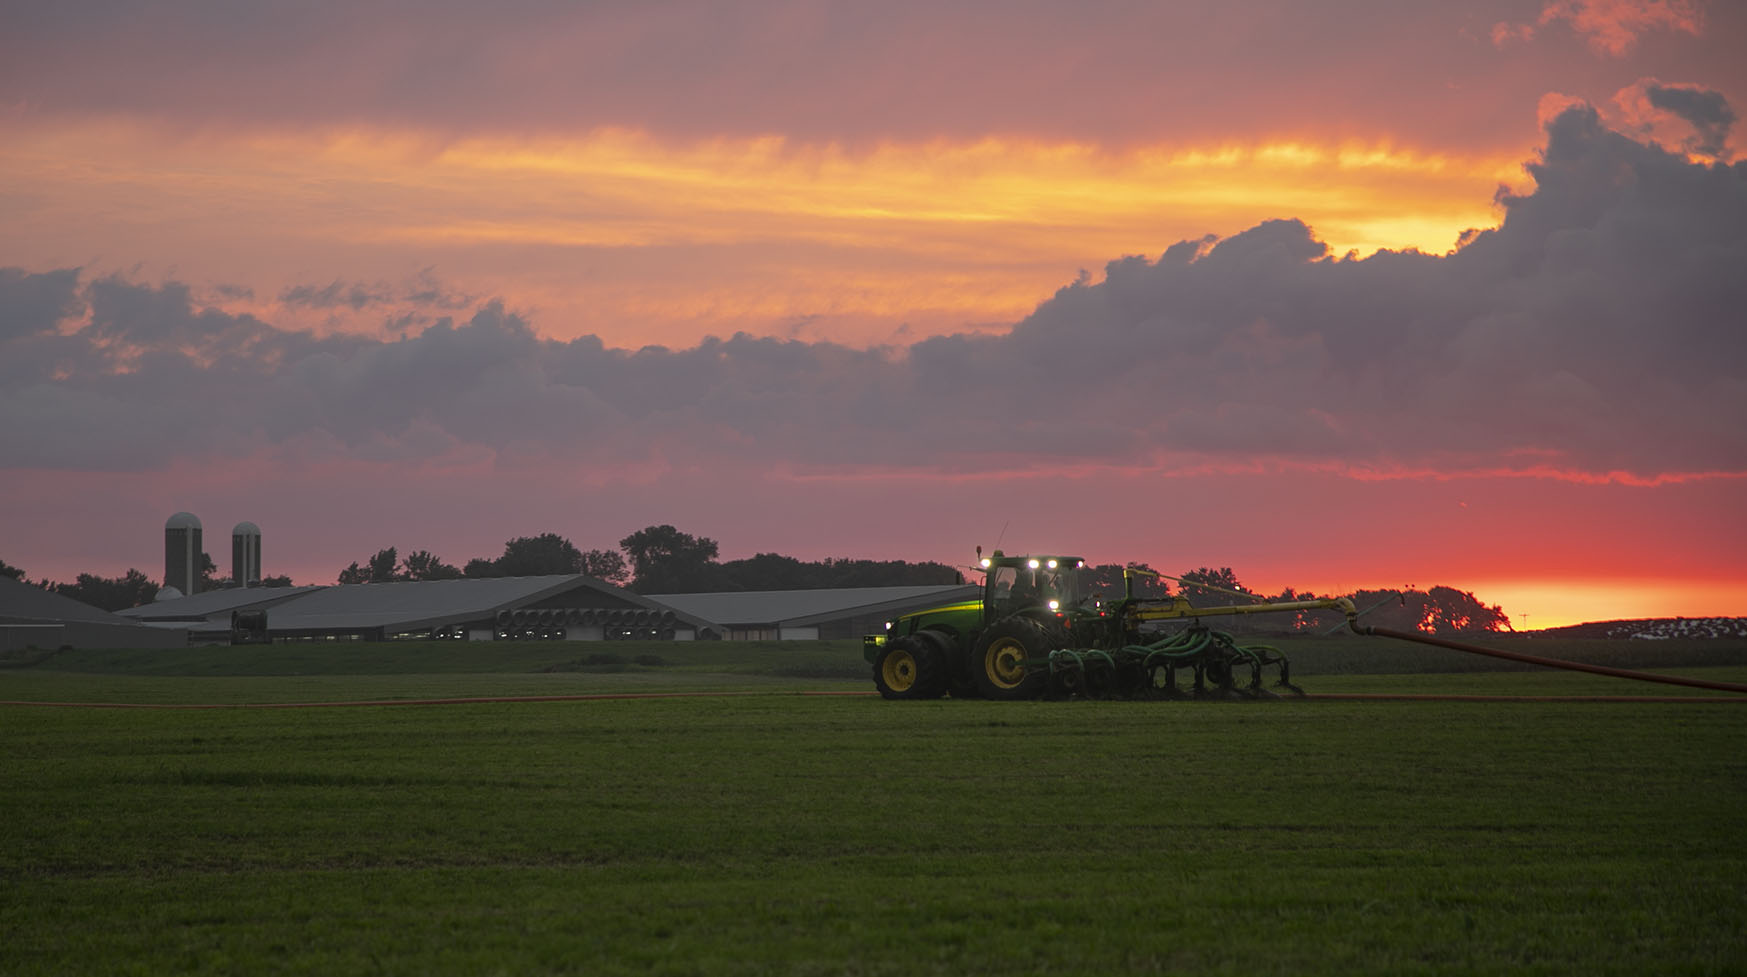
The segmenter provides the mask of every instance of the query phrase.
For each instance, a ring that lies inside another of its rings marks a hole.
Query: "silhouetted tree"
[[[846,588],[859,587],[944,585],[963,583],[963,578],[957,569],[940,563],[922,562],[857,560],[838,558],[815,563],[801,564],[804,574],[815,582],[805,586]]]
[[[465,578],[489,578],[506,576],[499,567],[496,561],[484,558],[473,558],[464,565],[462,572]]]
[[[963,584],[963,578],[957,569],[939,563],[830,558],[821,561],[809,562],[777,553],[759,553],[753,557],[717,563],[706,560],[694,561],[690,572],[679,578],[670,578],[666,586],[682,588],[668,592],[802,590],[812,589]]]
[[[405,580],[435,580],[458,579],[463,575],[460,568],[445,563],[425,549],[408,553],[403,564]]]
[[[263,587],[276,588],[290,587],[294,586],[292,579],[289,575],[264,576],[259,582],[259,586]]]
[[[581,557],[581,573],[618,586],[624,586],[630,579],[629,569],[623,556],[619,551],[594,549],[583,553]]]
[[[1425,600],[1419,627],[1437,634],[1449,634],[1465,632],[1493,632],[1511,629],[1508,619],[1499,605],[1488,606],[1481,603],[1473,594],[1445,586],[1434,586],[1424,595]]]
[[[582,553],[567,539],[552,533],[545,533],[535,537],[519,537],[506,542],[504,554],[497,559],[497,568],[503,576],[527,576],[582,573]]]
[[[714,540],[682,533],[671,525],[650,526],[622,539],[619,545],[629,557],[634,577],[632,589],[640,593],[675,593],[710,589],[707,584],[718,553],[718,544]]]
[[[370,582],[376,583],[385,582],[391,582],[401,578],[398,573],[398,556],[396,547],[389,547],[377,552],[369,561]]]
[[[209,553],[202,552],[201,557],[201,562],[198,579],[195,584],[197,592],[205,592],[221,588],[223,584],[217,577],[218,568]]]
[[[1359,590],[1350,595],[1363,624],[1400,630],[1416,630],[1423,615],[1423,606],[1417,597],[1410,606],[1408,599],[1411,592],[1391,589],[1387,590]],[[1330,611],[1318,615],[1316,627],[1325,631],[1338,623],[1338,615]]]
[[[1206,566],[1181,574],[1180,593],[1198,605],[1207,606],[1231,606],[1241,603],[1248,603],[1255,597],[1239,582],[1231,568],[1224,567],[1214,570]]]
[[[795,558],[774,553],[759,553],[750,558],[730,561],[719,565],[718,581],[711,589],[740,591],[794,590],[843,585],[836,582],[842,575],[829,572],[837,568],[830,560],[823,564],[805,564]]]
[[[80,574],[72,584],[46,584],[45,588],[75,600],[111,612],[150,603],[156,596],[160,586],[136,569],[129,569],[122,578],[104,578],[89,574]]]
[[[394,546],[379,551],[369,559],[363,568],[355,561],[339,573],[338,580],[339,584],[352,584],[390,582],[404,578],[398,574],[398,553]]]
[[[1104,564],[1084,568],[1081,572],[1081,592],[1087,596],[1098,593],[1108,600],[1121,598],[1125,594],[1124,565],[1114,564]],[[1133,590],[1136,597],[1168,597],[1170,590],[1168,582],[1157,576],[1149,564],[1130,562],[1125,567],[1145,571],[1134,576]]]
[[[20,568],[9,565],[0,559],[0,576],[4,576],[23,581],[26,572]]]
[[[1404,631],[1414,630],[1439,634],[1451,634],[1465,632],[1496,632],[1512,629],[1507,616],[1500,606],[1483,604],[1470,593],[1445,586],[1434,586],[1428,590],[1369,590],[1357,592],[1351,596],[1364,624]],[[1318,625],[1334,626],[1340,616],[1325,613],[1319,616]]]

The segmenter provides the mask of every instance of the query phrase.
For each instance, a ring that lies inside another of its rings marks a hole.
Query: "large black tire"
[[[945,691],[942,656],[933,641],[919,635],[908,635],[889,640],[877,658],[873,668],[874,682],[882,697],[889,699],[938,699]]]
[[[954,699],[971,699],[980,698],[978,688],[974,677],[969,649],[961,649],[958,640],[951,636],[935,632],[925,632],[936,636],[942,648],[944,665],[943,669],[947,693]]]
[[[1048,688],[1048,672],[1037,667],[1027,668],[1023,661],[1043,659],[1049,651],[1046,633],[1036,622],[1024,617],[1009,617],[993,625],[984,632],[974,647],[971,666],[978,693],[989,700],[1010,700],[1037,698]]]
[[[940,694],[948,694],[955,698],[973,698],[977,695],[970,673],[967,653],[960,649],[958,638],[954,635],[940,630],[928,628],[914,632],[913,637],[931,646],[940,665]]]

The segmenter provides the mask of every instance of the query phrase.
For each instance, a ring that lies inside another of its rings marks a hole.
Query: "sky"
[[[162,571],[162,525],[176,511],[195,512],[222,569],[236,522],[261,526],[264,572],[320,584],[387,545],[465,563],[515,537],[553,531],[590,550],[663,522],[719,541],[724,560],[756,554],[969,562],[977,545],[1147,563],[1168,573],[1226,565],[1259,592],[1451,585],[1503,608],[1518,628],[1632,617],[1747,614],[1747,179],[1735,117],[1747,100],[1747,5],[1699,0],[1076,2],[301,2],[0,4],[0,558],[36,579]]]

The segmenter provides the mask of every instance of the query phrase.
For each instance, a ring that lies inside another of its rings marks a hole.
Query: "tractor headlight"
[[[1032,569],[1037,569],[1041,565],[1037,559],[1032,559],[1028,561],[1028,567]]]
[[[887,621],[885,624],[885,630],[890,631],[893,626],[893,622]]]
[[[992,562],[990,558],[985,557],[980,560],[980,565],[986,569],[992,566]]]
[[[1052,599],[1048,601],[1048,606],[1051,611],[1055,611],[1059,610],[1060,604],[1059,600]]]
[[[1047,568],[1052,569],[1057,568],[1057,562],[1054,558],[1047,561]]]

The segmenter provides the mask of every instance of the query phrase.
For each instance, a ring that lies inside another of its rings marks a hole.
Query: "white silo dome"
[[[168,519],[165,526],[166,530],[183,529],[202,529],[201,522],[196,516],[188,512],[178,512]]]
[[[251,536],[258,537],[262,535],[260,528],[254,523],[248,521],[244,521],[237,524],[233,530],[233,536]]]

